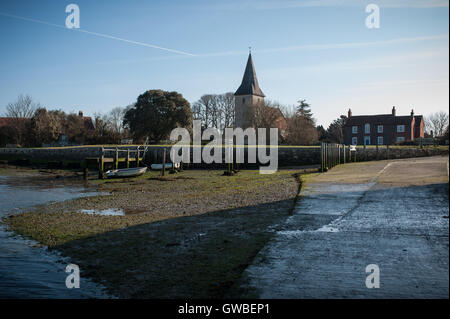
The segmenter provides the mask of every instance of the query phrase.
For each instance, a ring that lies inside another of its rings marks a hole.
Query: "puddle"
[[[115,208],[111,209],[99,210],[87,209],[83,209],[78,212],[83,213],[84,213],[92,215],[114,216],[124,216],[125,214],[125,213],[122,209],[118,209]]]

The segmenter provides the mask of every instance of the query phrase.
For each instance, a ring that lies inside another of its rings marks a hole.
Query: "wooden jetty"
[[[125,163],[125,168],[130,168],[130,165],[132,162],[134,167],[139,167],[143,160],[145,152],[144,146],[139,146],[135,149],[119,149],[118,147],[114,148],[107,148],[101,147],[99,151],[99,155],[96,157],[87,157],[84,161],[85,175],[87,175],[87,167],[91,164],[95,164],[98,168],[99,174],[99,178],[104,179],[105,165],[106,164],[112,163],[112,167],[115,169],[119,169],[119,163]]]

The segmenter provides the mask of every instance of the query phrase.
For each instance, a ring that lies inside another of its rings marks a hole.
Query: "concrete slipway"
[[[449,270],[448,266],[449,240],[448,157],[422,158],[348,164],[339,166],[326,173],[308,179],[294,213],[276,232],[274,237],[246,270],[241,285],[248,293],[248,297],[271,298],[449,298]],[[380,270],[380,288],[367,289],[366,284],[366,267],[370,264],[377,264]]]

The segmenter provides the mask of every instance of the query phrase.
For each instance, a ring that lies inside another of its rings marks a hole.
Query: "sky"
[[[390,113],[395,104],[398,115],[408,115],[412,109],[418,114],[426,115],[440,110],[449,111],[449,0],[230,0],[225,1],[203,0],[95,0],[33,0],[1,0],[0,5],[0,116],[5,113],[7,103],[15,101],[19,94],[28,94],[48,109],[61,109],[67,112],[82,110],[86,116],[98,112],[105,113],[118,106],[125,106],[135,102],[139,95],[150,89],[160,89],[179,92],[192,104],[204,94],[234,92],[241,82],[250,47],[260,87],[268,99],[293,106],[302,98],[309,102],[318,124],[325,126],[351,108],[354,115]],[[66,29],[66,6],[72,3],[78,5],[80,12],[80,29]],[[380,28],[367,28],[365,21],[367,17],[366,6],[371,3],[378,5],[380,10]]]

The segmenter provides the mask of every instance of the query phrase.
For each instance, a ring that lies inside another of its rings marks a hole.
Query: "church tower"
[[[257,105],[264,105],[264,98],[265,96],[259,87],[254,66],[253,63],[251,53],[249,53],[248,59],[243,78],[240,86],[234,94],[235,98],[235,127],[240,127],[244,129],[252,126],[252,121],[251,116],[252,112],[252,108]]]

